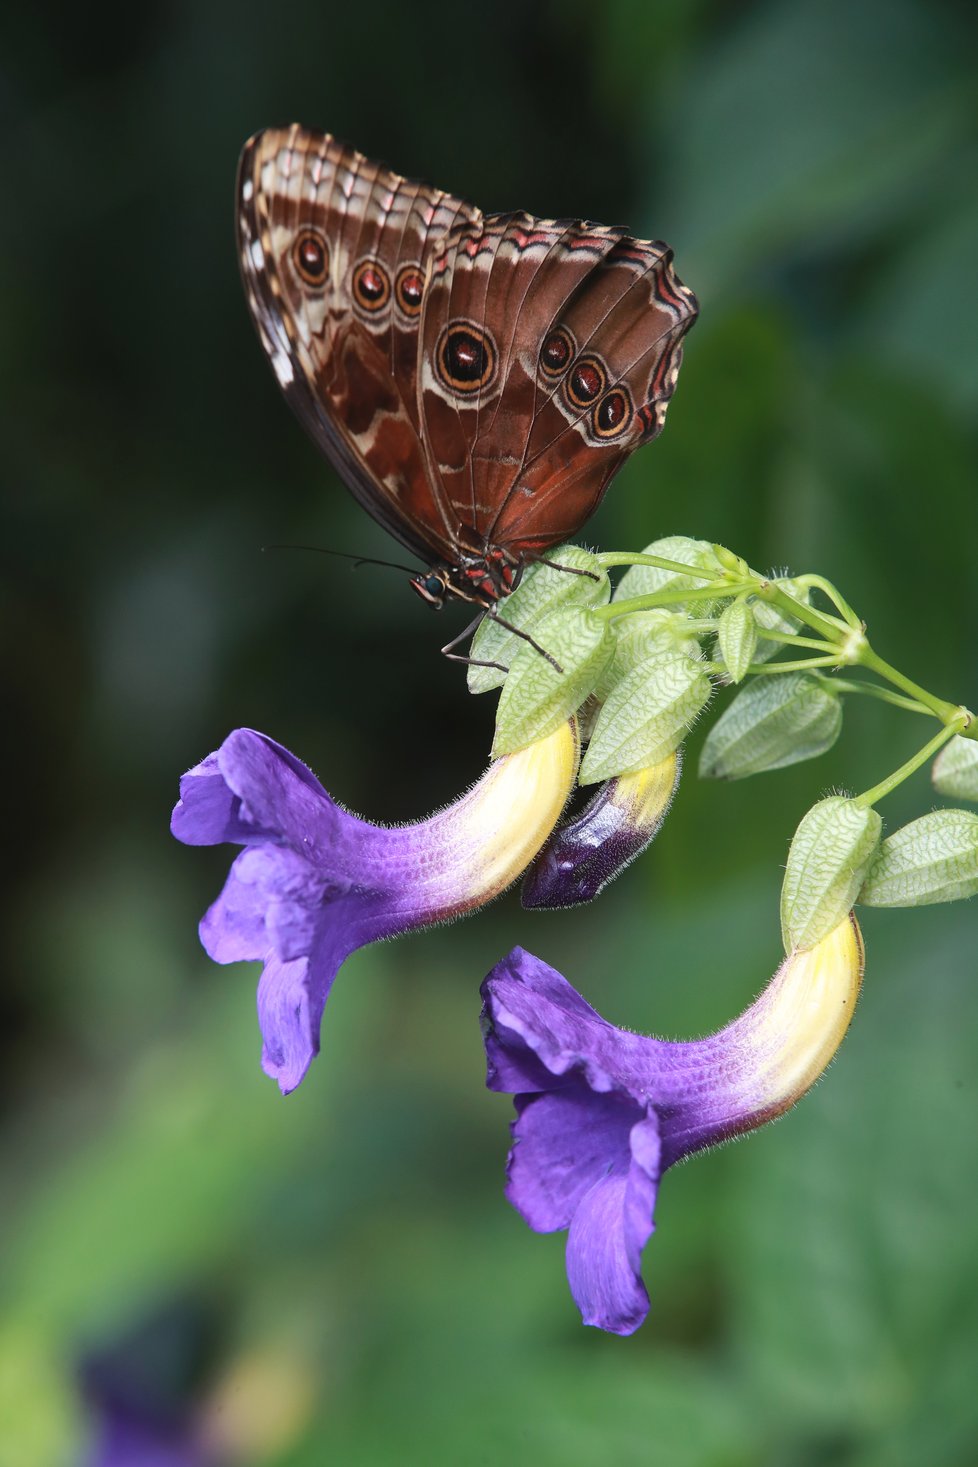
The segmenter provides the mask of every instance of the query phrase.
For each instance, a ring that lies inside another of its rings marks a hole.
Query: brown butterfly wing
[[[697,315],[695,296],[675,277],[668,248],[585,222],[538,220],[526,215],[495,216],[457,226],[434,256],[422,322],[421,418],[429,465],[473,549],[495,545],[522,561],[574,535],[596,508],[613,475],[636,446],[660,432],[681,361],[681,339]]]
[[[295,126],[260,132],[245,145],[239,165],[237,222],[240,262],[249,305],[262,342],[282,390],[310,434],[366,509],[405,547],[423,559],[455,559],[454,520],[438,480],[430,478],[420,440],[417,383],[419,332],[427,272],[437,244],[457,223],[479,221],[479,210],[445,193],[406,180],[326,135]]]

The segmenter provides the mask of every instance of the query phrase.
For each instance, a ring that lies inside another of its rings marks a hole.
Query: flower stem
[[[964,726],[964,712],[956,719],[943,728],[921,749],[887,778],[855,798],[854,803],[863,808],[871,807],[888,794],[925,763],[946,743],[953,737],[961,732]]]
[[[753,582],[714,582],[708,586],[684,589],[664,590],[617,602],[611,602],[602,607],[593,608],[591,614],[596,617],[610,620],[639,611],[670,605],[702,600],[712,600],[737,594],[741,590],[752,589]]]
[[[714,579],[716,575],[716,567],[710,570],[700,569],[691,564],[653,555],[624,552],[603,552],[597,554],[595,558],[603,568],[638,565],[651,567],[686,576],[691,576],[704,580]]]
[[[758,637],[781,644],[808,648],[823,651],[827,645],[825,639],[807,638],[793,634],[764,629],[758,626]]]
[[[820,680],[826,688],[834,692],[863,694],[875,697],[882,701],[909,711],[932,717],[932,711],[917,700],[906,697],[872,683],[838,678],[822,678]]]
[[[840,648],[845,662],[862,666],[875,673],[909,696],[913,703],[927,707],[946,727],[955,722],[959,733],[978,740],[978,722],[968,709],[936,697],[883,659],[873,650],[864,634],[864,625],[833,586],[822,577],[810,575],[798,578],[802,583],[818,587],[844,612],[845,620],[827,616],[809,607],[772,582],[760,587],[757,594],[820,632],[830,644]],[[792,664],[782,663],[771,666],[787,670]]]
[[[806,671],[814,668],[831,667],[838,667],[838,658],[836,654],[770,663],[753,664],[747,668],[747,674],[754,675],[771,675],[781,673],[797,671]]]
[[[806,623],[833,644],[837,644],[841,641],[840,632],[847,634],[852,630],[848,623],[819,611],[787,592],[773,581],[763,580],[755,584],[755,592],[759,598],[776,606],[792,618]]]
[[[946,725],[958,721],[962,726],[954,731],[963,733],[975,724],[971,713],[959,705],[954,705],[931,694],[879,657],[867,642],[863,641],[858,650],[855,661],[884,678],[932,711]],[[973,731],[968,736],[975,737],[977,732]]]
[[[835,606],[849,626],[860,629],[863,625],[860,619],[833,584],[820,575],[808,573],[797,578],[798,584],[819,589]]]

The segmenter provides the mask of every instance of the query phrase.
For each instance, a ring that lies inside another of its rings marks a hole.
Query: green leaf
[[[623,601],[668,589],[673,591],[703,587],[707,576],[711,579],[722,576],[723,571],[712,546],[707,542],[684,536],[670,536],[655,541],[645,547],[642,553],[685,563],[704,571],[706,575],[690,576],[649,566],[637,565],[629,568],[618,583],[613,597],[613,601]]]
[[[781,922],[785,952],[810,948],[833,931],[853,906],[880,841],[882,822],[877,812],[843,796],[830,796],[812,807],[801,820],[790,847],[781,896]]]
[[[799,672],[757,677],[735,697],[707,735],[700,757],[699,773],[702,778],[738,779],[812,758],[826,751],[836,741],[842,725],[842,706],[839,697],[811,676]]]
[[[599,782],[619,774],[632,773],[660,761],[675,750],[712,693],[711,681],[699,662],[680,653],[661,653],[639,663],[611,690],[597,718],[579,778],[582,784]]]
[[[694,659],[701,657],[700,640],[688,629],[689,619],[685,613],[662,608],[653,609],[631,613],[611,623],[614,640],[614,653],[595,690],[596,695],[603,703],[614,686],[641,662],[667,652],[677,652]]]
[[[758,640],[756,623],[753,610],[746,600],[737,600],[728,605],[720,617],[717,629],[718,647],[731,681],[739,684],[753,660]]]
[[[611,588],[609,579],[594,555],[577,545],[565,544],[547,552],[545,558],[526,569],[517,588],[498,604],[498,614],[504,620],[529,631],[553,610],[566,605],[597,606],[610,600]],[[526,643],[489,614],[479,623],[469,654],[476,660],[500,663],[508,669]],[[469,692],[480,693],[502,686],[507,674],[495,668],[469,666],[467,677]],[[548,559],[571,570],[559,570],[547,564]],[[589,574],[573,574],[575,570]]]
[[[932,767],[932,782],[940,794],[953,798],[961,798],[978,801],[978,741],[956,735],[939,753]]]
[[[978,894],[978,815],[968,811],[947,809],[932,812],[896,831],[883,842],[857,898],[861,904],[879,907],[909,907],[952,901]]]
[[[608,623],[585,608],[566,607],[552,612],[534,627],[534,639],[560,666],[560,672],[536,647],[523,642],[505,681],[497,712],[496,732],[492,752],[494,758],[520,749],[549,734],[580,707],[593,690],[611,656],[613,641]]]

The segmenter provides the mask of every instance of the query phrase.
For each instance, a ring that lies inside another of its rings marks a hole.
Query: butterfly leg
[[[509,622],[494,611],[488,611],[487,615],[491,616],[498,624],[528,643],[562,676],[564,670],[552,655],[544,648],[526,631]]]
[[[474,659],[464,655],[454,653],[441,649],[444,656],[449,660],[456,661],[469,666],[493,668],[507,674],[509,670],[504,664],[493,661]]]
[[[573,567],[559,563],[545,557],[541,556],[537,562],[546,564],[552,568],[564,573],[586,577],[595,580],[596,582],[600,580],[600,576],[594,572],[583,568]]]
[[[453,660],[472,666],[490,667],[506,673],[508,668],[497,662],[477,660],[460,654],[454,653],[452,649],[467,638],[478,626],[486,613],[482,611],[454,638],[439,650],[449,660]]]

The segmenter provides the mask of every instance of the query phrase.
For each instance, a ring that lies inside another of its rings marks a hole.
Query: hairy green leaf
[[[758,640],[757,625],[752,607],[744,600],[737,600],[727,606],[720,617],[717,629],[718,648],[732,683],[740,683],[754,658]]]
[[[790,847],[781,896],[781,921],[785,952],[810,948],[831,932],[852,908],[880,841],[883,823],[877,812],[843,796],[829,796],[811,808],[801,820]]]
[[[687,730],[710,697],[713,685],[700,663],[677,652],[660,653],[639,663],[612,688],[597,718],[579,778],[582,784],[598,782],[620,774],[631,773],[662,760],[679,746]]]
[[[566,606],[553,612],[533,627],[534,640],[560,665],[560,672],[537,648],[525,642],[518,652],[503,687],[498,708],[493,757],[513,752],[551,733],[589,697],[613,652],[613,641],[608,623],[584,608]]]
[[[858,895],[858,901],[865,905],[880,907],[918,906],[966,898],[978,893],[978,815],[968,811],[947,809],[931,812],[896,831],[883,842]]]
[[[932,766],[932,781],[939,793],[952,798],[961,798],[978,801],[978,741],[956,735],[939,753]]]
[[[709,732],[701,751],[699,773],[703,778],[738,779],[812,758],[826,751],[836,741],[842,725],[842,706],[839,697],[806,673],[760,676],[739,692]]]

